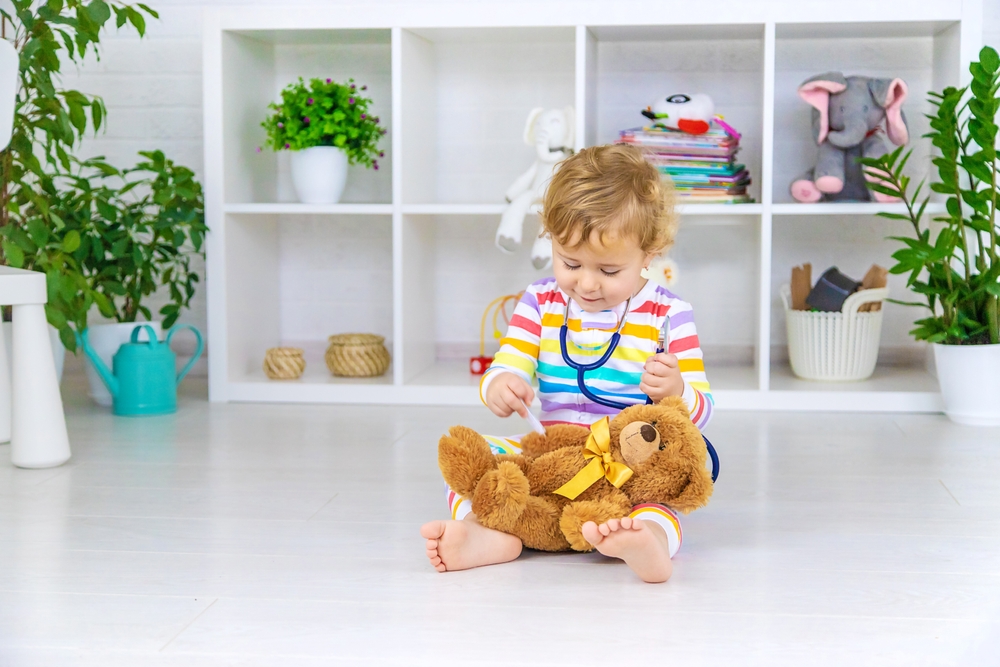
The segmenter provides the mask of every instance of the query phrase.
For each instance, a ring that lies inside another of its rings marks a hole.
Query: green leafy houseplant
[[[160,311],[165,329],[172,326],[183,308],[188,307],[200,277],[191,270],[191,258],[201,251],[207,228],[204,223],[202,190],[190,169],[175,164],[160,151],[139,153],[146,159],[132,168],[121,171],[97,159],[83,162],[77,174],[60,176],[53,182],[56,186],[50,194],[50,209],[56,210],[65,224],[61,246],[87,278],[92,296],[102,315],[120,322],[134,322],[140,314],[151,320],[152,314],[142,301],[163,286],[169,292],[169,301]],[[79,328],[86,323],[73,322]]]
[[[387,131],[379,126],[379,118],[372,116],[369,108],[372,101],[361,94],[368,86],[357,86],[351,78],[345,85],[328,79],[313,78],[307,83],[301,78],[282,89],[280,104],[271,103],[268,108],[274,111],[262,124],[267,134],[267,144],[274,150],[299,150],[319,146],[333,146],[343,149],[351,164],[361,164],[378,169],[378,159],[385,154],[378,149],[378,141]]]
[[[188,306],[198,276],[190,271],[189,256],[200,254],[204,228],[201,189],[188,169],[173,164],[159,152],[143,153],[144,160],[134,168],[119,171],[99,158],[80,161],[72,153],[88,130],[100,131],[107,114],[102,98],[58,87],[63,57],[79,64],[89,53],[99,57],[100,34],[112,18],[119,29],[129,23],[142,36],[145,32],[145,16],[156,18],[157,13],[143,4],[128,5],[115,2],[70,0],[12,0],[10,10],[1,9],[3,38],[11,40],[21,59],[11,145],[0,154],[0,262],[47,273],[48,291],[47,317],[68,349],[76,350],[74,330],[86,328],[88,311],[96,304],[102,314],[120,321],[134,321],[138,314],[151,315],[140,302],[160,285],[167,285],[170,301],[160,311],[169,327],[182,307]]]
[[[989,46],[980,51],[980,61],[971,63],[972,84],[961,88],[948,87],[941,93],[929,93],[936,112],[928,115],[931,131],[926,135],[941,154],[932,159],[940,180],[930,184],[930,190],[945,196],[946,213],[926,223],[924,216],[930,197],[920,198],[924,184],[923,180],[910,192],[910,179],[902,173],[912,151],[903,152],[902,147],[880,158],[860,160],[875,181],[868,183],[871,189],[903,200],[907,213],[881,212],[880,217],[910,222],[914,235],[891,237],[905,246],[893,254],[896,264],[889,270],[895,274],[908,274],[907,286],[924,300],[915,302],[899,301],[895,302],[929,309],[930,316],[917,320],[911,333],[916,339],[948,344],[1000,344],[998,305],[1000,294],[1000,262],[998,258],[998,165],[996,145],[998,129],[995,118],[1000,106],[1000,56]]]

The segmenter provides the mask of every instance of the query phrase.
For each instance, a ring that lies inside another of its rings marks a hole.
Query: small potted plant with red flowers
[[[379,124],[379,118],[370,112],[371,99],[365,96],[366,86],[358,86],[351,78],[345,85],[328,79],[314,78],[306,82],[301,78],[282,89],[280,103],[270,103],[269,108],[273,112],[262,124],[267,133],[267,144],[274,150],[290,150],[293,185],[300,202],[312,204],[338,203],[345,186],[348,164],[360,164],[378,170],[378,159],[385,155],[378,148],[379,139],[387,132]]]

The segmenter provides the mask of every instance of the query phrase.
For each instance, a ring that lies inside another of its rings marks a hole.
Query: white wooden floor
[[[60,469],[19,471],[9,465],[9,445],[0,446],[0,666],[91,666],[538,665],[879,665],[1000,665],[1000,430],[957,427],[941,416],[893,416],[718,413],[709,431],[721,454],[722,474],[711,506],[688,516],[673,578],[665,585],[642,585],[622,564],[594,555],[528,553],[512,564],[441,575],[426,564],[419,523],[446,515],[435,455],[439,432],[458,421],[497,434],[524,428],[522,424],[496,420],[482,409],[441,409],[246,405],[208,406],[199,382],[188,383],[176,416],[135,419],[114,418],[80,398],[79,379],[70,378],[67,405],[74,458]]]

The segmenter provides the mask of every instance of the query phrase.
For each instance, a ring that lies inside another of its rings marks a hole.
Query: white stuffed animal
[[[691,134],[701,134],[708,131],[715,116],[713,100],[707,95],[699,93],[690,95],[682,94],[673,94],[659,100],[641,112],[644,116],[668,128],[682,131]]]
[[[504,195],[509,203],[502,215],[496,234],[496,245],[505,252],[512,252],[521,245],[524,216],[531,210],[538,211],[556,163],[572,154],[575,134],[575,113],[572,107],[546,110],[540,107],[532,110],[528,116],[523,135],[524,143],[535,148],[535,160],[529,169],[516,179]],[[550,266],[552,257],[551,240],[546,236],[539,236],[532,248],[532,263],[538,270]]]
[[[675,261],[667,256],[665,250],[664,253],[655,257],[647,268],[643,269],[641,276],[665,288],[670,288],[677,282],[678,276],[678,267]]]

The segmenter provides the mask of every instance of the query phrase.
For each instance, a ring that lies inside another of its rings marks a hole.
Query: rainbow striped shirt
[[[628,405],[644,403],[647,397],[638,389],[645,361],[655,353],[659,333],[668,314],[670,319],[669,352],[677,356],[685,387],[683,396],[695,425],[702,429],[711,418],[714,404],[705,372],[691,305],[650,280],[634,297],[622,329],[619,345],[605,365],[586,374],[587,387],[594,393]],[[618,411],[593,402],[581,393],[576,381],[576,372],[564,363],[560,350],[559,333],[564,320],[567,297],[558,287],[554,278],[546,278],[530,285],[517,305],[500,348],[480,385],[482,400],[492,379],[502,372],[516,373],[530,383],[537,378],[543,425],[566,423],[588,426],[605,415],[615,415]],[[625,304],[597,313],[584,312],[575,302],[570,302],[567,351],[574,360],[589,363],[600,357],[624,314]]]

